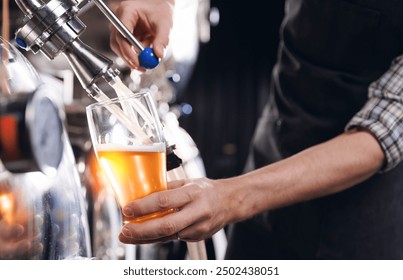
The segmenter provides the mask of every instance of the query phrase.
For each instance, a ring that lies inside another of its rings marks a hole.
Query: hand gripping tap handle
[[[120,32],[123,37],[127,40],[140,51],[139,57],[140,66],[146,69],[153,69],[159,64],[159,60],[154,53],[153,49],[148,47],[144,48],[142,45],[133,35],[123,24],[110,9],[102,0],[93,0],[94,2],[101,11],[115,27]]]

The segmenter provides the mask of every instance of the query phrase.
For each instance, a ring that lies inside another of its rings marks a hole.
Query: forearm
[[[157,192],[143,198],[131,202],[123,211],[127,217],[137,217],[167,209],[180,209],[175,214],[167,215],[162,218],[134,224],[128,224],[124,227],[120,236],[121,242],[137,244],[159,242],[175,239],[178,232],[183,240],[192,241],[204,240],[229,223],[246,219],[260,212],[332,194],[341,191],[362,181],[374,174],[380,169],[384,161],[384,154],[377,141],[370,133],[361,131],[351,131],[329,141],[306,150],[294,156],[238,177],[219,180],[213,180],[205,178],[188,180],[182,180],[171,182],[168,191]]]
[[[384,161],[384,154],[378,142],[370,133],[363,131],[351,131],[343,134],[329,141],[305,150],[291,157],[238,177],[222,180],[230,193],[231,204],[234,211],[233,220],[241,220],[263,211],[313,199],[339,192],[355,185],[370,177],[380,169]]]

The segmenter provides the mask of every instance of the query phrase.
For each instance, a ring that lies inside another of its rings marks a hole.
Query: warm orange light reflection
[[[108,149],[103,149],[98,151],[98,155],[100,164],[113,189],[118,202],[121,207],[133,200],[141,198],[154,192],[165,190],[167,189],[166,168],[166,161],[165,152],[139,151]],[[124,222],[138,222],[167,214],[172,212],[172,210],[157,213],[129,221],[125,220]]]
[[[0,219],[3,219],[6,223],[10,224],[13,223],[13,216],[14,206],[15,204],[13,195],[10,193],[6,193],[4,194],[0,194]]]
[[[95,153],[91,152],[89,153],[88,164],[88,171],[86,175],[86,179],[88,182],[90,186],[94,196],[96,196],[106,188],[109,183],[105,177],[97,159],[95,155]]]

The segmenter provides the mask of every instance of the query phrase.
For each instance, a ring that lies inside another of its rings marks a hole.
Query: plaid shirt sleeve
[[[370,131],[378,140],[385,154],[386,161],[380,172],[385,172],[390,170],[400,163],[403,158],[403,55],[396,58],[387,72],[376,81],[371,84],[369,88],[369,99],[362,109],[356,114],[346,126],[346,130],[356,127],[361,127]]]

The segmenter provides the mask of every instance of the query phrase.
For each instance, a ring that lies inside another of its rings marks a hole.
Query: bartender
[[[139,224],[127,224],[122,229],[120,240],[125,243],[141,244],[177,239],[192,241],[205,239],[227,225],[229,229],[228,259],[403,259],[403,166],[401,162],[403,155],[403,55],[403,1],[319,0],[286,0],[285,15],[281,28],[278,60],[272,72],[270,96],[256,129],[245,174],[231,178],[215,180],[206,178],[171,182],[168,190],[129,203],[123,210],[126,216],[133,217],[171,208],[179,209],[177,213]],[[145,45],[153,44],[158,56],[162,56],[162,50],[167,44],[174,0],[138,0],[121,2],[114,10],[128,28],[138,34],[148,34],[143,41]],[[116,32],[111,35],[111,48],[134,68],[139,68],[129,44]]]

